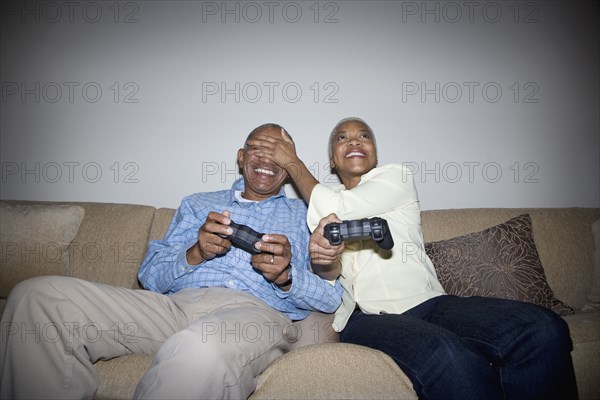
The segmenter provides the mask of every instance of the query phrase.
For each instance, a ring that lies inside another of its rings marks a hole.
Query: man
[[[309,233],[306,223],[306,205],[300,200],[287,198],[282,188],[288,174],[268,158],[250,155],[251,147],[246,145],[236,155],[244,176],[236,181],[231,190],[193,194],[182,201],[163,239],[151,242],[138,276],[145,291],[115,287],[64,277],[41,277],[22,282],[11,293],[1,322],[31,325],[75,323],[80,327],[92,323],[103,331],[125,326],[133,327],[133,335],[107,334],[90,341],[77,330],[55,343],[44,341],[21,341],[16,337],[3,337],[0,364],[1,398],[92,398],[97,386],[94,362],[127,354],[156,353],[154,360],[136,389],[135,398],[247,398],[254,389],[257,376],[274,360],[288,351],[296,337],[286,340],[286,331],[292,321],[305,319],[311,311],[334,312],[341,302],[341,286],[323,280],[311,272],[308,251]],[[261,252],[253,255],[232,245],[226,237],[232,233],[231,220],[265,234],[255,246]],[[264,124],[252,131],[246,141],[258,134],[279,138],[282,127],[275,124]]]

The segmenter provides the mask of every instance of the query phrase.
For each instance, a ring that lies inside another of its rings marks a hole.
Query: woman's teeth
[[[346,158],[352,157],[356,156],[365,157],[365,154],[357,151],[355,151],[348,153],[346,156]]]

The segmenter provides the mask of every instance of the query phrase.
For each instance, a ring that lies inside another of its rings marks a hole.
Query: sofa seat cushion
[[[572,341],[573,341],[574,345],[591,342],[600,342],[600,312],[579,312],[575,314],[564,316],[563,317],[568,324]]]
[[[393,360],[383,352],[358,345],[343,343],[328,343],[312,345],[294,350],[275,361],[258,379],[257,388],[249,399],[401,399],[405,400],[417,398],[410,381]]]
[[[556,298],[546,279],[533,236],[532,223],[529,214],[524,214],[492,227],[476,232],[446,240],[426,243],[425,248],[434,265],[440,282],[447,293],[460,296],[482,296],[503,298],[534,303],[551,309],[560,315],[572,314],[575,310]]]
[[[600,312],[582,312],[562,317],[567,321],[573,343],[573,347],[572,356],[580,399],[598,399],[600,394],[600,381],[597,376],[600,369]]]
[[[99,385],[94,399],[132,399],[137,384],[144,374],[153,359],[153,355],[134,355],[136,354],[118,357],[110,360],[100,360],[93,365],[97,369]]]
[[[84,208],[74,205],[15,205],[1,202],[0,210],[0,297],[5,299],[13,287],[20,282],[29,278],[42,275],[71,275],[72,253],[69,249],[84,216]]]

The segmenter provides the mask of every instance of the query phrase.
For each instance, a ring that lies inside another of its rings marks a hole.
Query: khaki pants
[[[318,342],[335,340],[328,325],[330,317],[316,312],[298,325],[254,296],[239,291],[222,288],[187,289],[168,296],[153,292],[105,285],[72,278],[51,276],[35,278],[23,282],[13,289],[1,319],[0,394],[1,399],[38,398],[67,399],[93,398],[97,385],[97,377],[93,362],[129,354],[155,354],[154,360],[137,386],[135,397],[158,399],[211,398],[247,398],[255,388],[257,376],[274,360],[294,348]]]

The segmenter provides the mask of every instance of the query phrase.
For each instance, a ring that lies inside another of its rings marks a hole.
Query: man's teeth
[[[274,171],[273,171],[266,169],[261,168],[257,168],[256,167],[255,172],[261,174],[266,174],[274,176],[275,175]]]
[[[347,158],[355,156],[360,156],[364,157],[365,155],[365,154],[360,152],[354,151],[349,153],[346,155],[346,159]]]

